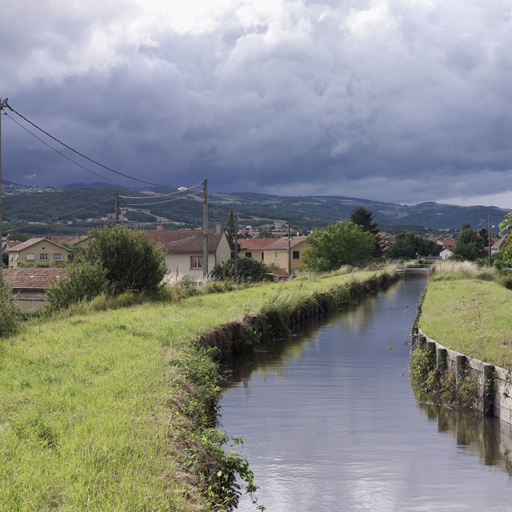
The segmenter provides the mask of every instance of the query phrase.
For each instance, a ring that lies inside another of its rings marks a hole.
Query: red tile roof
[[[52,244],[53,246],[57,246],[62,249],[67,251],[68,249],[66,247],[62,246],[57,243],[52,241],[45,238],[34,238],[24,242],[18,244],[13,247],[9,247],[9,251],[17,252],[25,249],[39,242],[44,241],[45,241]]]
[[[145,231],[154,244],[161,244],[167,253],[202,253],[203,249],[203,235],[202,230],[179,230],[173,231],[157,230]],[[216,252],[223,233],[217,235],[214,230],[208,230],[208,252]]]
[[[288,249],[288,237],[284,237],[276,240],[271,244],[265,247],[265,250],[273,250]],[[290,243],[290,247],[293,247],[297,245],[306,240],[307,236],[296,236],[291,238]]]
[[[238,243],[243,250],[248,250],[248,251],[261,249],[265,248],[277,240],[273,238],[248,238],[246,239],[238,239]]]
[[[7,286],[16,290],[24,289],[25,290],[47,290],[55,282],[60,279],[64,279],[68,278],[68,268],[17,268],[15,269],[3,269],[3,280]]]

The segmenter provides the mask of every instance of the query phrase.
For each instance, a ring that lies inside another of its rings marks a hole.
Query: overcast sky
[[[297,0],[82,0],[18,0],[2,3],[0,41],[0,94],[14,109],[62,141],[106,165],[138,178],[173,185],[192,184],[206,177],[211,191],[253,191],[283,195],[342,195],[402,203],[431,201],[512,207],[512,6],[508,0]],[[33,185],[99,181],[98,177],[80,169],[42,144],[4,115],[2,119],[2,170],[4,179]],[[89,169],[123,185],[136,185],[80,160]],[[8,114],[35,133],[31,127],[7,109]]]

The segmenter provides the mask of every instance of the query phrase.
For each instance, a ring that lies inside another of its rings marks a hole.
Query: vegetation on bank
[[[128,309],[92,312],[79,304],[70,311],[25,325],[18,334],[1,340],[0,399],[0,510],[150,510],[169,511],[226,510],[236,503],[239,491],[234,480],[236,472],[246,481],[250,491],[255,489],[246,459],[222,450],[222,444],[229,441],[214,425],[218,395],[216,359],[241,332],[254,347],[267,335],[286,332],[287,323],[311,313],[317,313],[354,301],[391,279],[389,272],[369,272],[337,273],[324,278],[312,277],[279,284],[265,284],[214,295],[195,295],[185,300],[138,305]],[[95,302],[109,302],[100,296]],[[229,324],[232,329],[218,329]]]
[[[437,264],[434,274],[430,277],[419,321],[419,328],[432,339],[451,349],[480,360],[512,370],[512,318],[510,314],[512,303],[512,291],[506,288],[507,283],[506,278],[498,276],[492,268],[483,267],[467,262],[458,264],[454,263]]]

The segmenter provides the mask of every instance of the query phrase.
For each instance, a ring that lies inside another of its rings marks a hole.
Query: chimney
[[[216,222],[216,229],[215,233],[216,235],[220,235],[222,232],[222,223],[220,222]]]
[[[157,226],[157,231],[162,231],[164,230],[164,226],[163,223],[159,222],[158,221],[156,228]]]

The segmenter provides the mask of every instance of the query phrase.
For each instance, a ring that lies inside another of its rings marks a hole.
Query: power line
[[[144,203],[126,204],[123,206],[135,206],[142,207],[151,205],[162,204],[168,203],[184,199],[192,197],[195,197],[194,194],[188,194],[190,195],[183,196],[176,198],[164,201],[149,203]],[[118,196],[121,197],[123,196]]]
[[[180,190],[167,194],[156,195],[146,196],[127,196],[119,195],[120,198],[129,199],[142,199],[140,200],[153,199],[163,197],[167,197],[183,193],[183,192],[191,190],[199,187],[202,186],[202,182],[195,184],[181,187],[179,187],[187,190]]]
[[[100,202],[80,208],[69,212],[65,212],[58,216],[43,220],[44,221],[37,221],[40,223],[46,223],[64,216],[68,215],[97,206],[106,202],[110,202],[112,198],[110,198]],[[23,229],[33,224],[29,222],[28,223],[22,224],[23,225],[15,227],[13,230]]]
[[[6,107],[25,121],[55,141],[81,157],[109,171],[129,179],[142,183],[155,186],[167,188],[178,188],[182,185],[173,185],[161,184],[139,179],[111,168],[98,162],[93,159],[74,149],[70,146],[66,144],[44,130],[11,107],[6,101],[5,103]]]
[[[20,127],[38,140],[45,145],[60,155],[79,167],[89,172],[103,180],[104,180],[110,183],[118,186],[123,187],[123,185],[108,179],[82,165],[69,157],[52,146],[25,127],[11,116],[7,113],[4,114]]]

